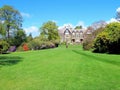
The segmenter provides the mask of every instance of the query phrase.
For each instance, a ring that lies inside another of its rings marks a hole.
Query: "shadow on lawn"
[[[18,56],[0,56],[0,66],[9,66],[14,65],[20,62],[21,60],[22,62],[22,58]]]
[[[72,50],[73,52],[84,56],[87,57],[89,57],[91,61],[92,60],[96,60],[102,62],[109,63],[115,65],[120,66],[120,60],[113,60],[107,59],[101,56],[96,56],[98,55],[94,56],[95,55],[90,55],[82,51]]]

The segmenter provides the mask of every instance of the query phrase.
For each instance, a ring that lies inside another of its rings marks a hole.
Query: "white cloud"
[[[58,29],[61,29],[67,26],[74,28],[74,25],[70,23],[67,23],[62,26],[59,26]]]
[[[25,17],[29,18],[30,16],[30,14],[22,12],[21,11],[21,15],[24,17]]]
[[[86,29],[87,28],[84,23],[83,21],[79,21],[77,25],[75,26],[82,26],[82,28]]]
[[[3,23],[6,21],[1,21]]]
[[[120,13],[120,7],[118,8],[117,9],[116,11]]]
[[[60,27],[57,29],[61,29],[65,27],[66,26],[68,26],[74,28],[77,26],[82,26],[85,30],[87,28],[84,23],[83,21],[79,21],[76,25],[70,24],[72,23],[67,23],[62,26],[58,26]]]
[[[79,25],[84,26],[84,22],[83,21],[79,21],[77,25],[75,26],[81,26]]]
[[[1,24],[2,22],[2,24],[6,21],[0,21]]]
[[[114,18],[112,18],[108,21],[107,22],[108,24],[114,22],[119,22]]]
[[[33,36],[33,37],[38,36],[39,36],[40,32],[39,33],[39,28],[35,26],[31,26],[27,28],[24,28],[25,31],[28,36],[31,32]]]
[[[52,22],[59,23],[55,20],[52,20]]]

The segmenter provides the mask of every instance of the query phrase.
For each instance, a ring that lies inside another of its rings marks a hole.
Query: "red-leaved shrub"
[[[30,50],[29,49],[27,44],[24,44],[23,46],[23,50],[26,51]]]

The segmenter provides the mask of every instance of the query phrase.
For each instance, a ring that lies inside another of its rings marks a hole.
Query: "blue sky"
[[[38,30],[38,29],[42,24],[43,23],[49,20],[55,21],[56,22],[58,26],[62,26],[65,24],[71,24],[74,26],[79,24],[83,25],[84,23],[84,26],[88,26],[92,24],[92,23],[96,21],[103,20],[108,21],[115,17],[116,13],[116,8],[117,10],[120,6],[120,0],[0,0],[0,7],[2,7],[4,5],[10,5],[14,7],[16,9],[20,11],[23,16],[24,21],[23,23],[23,27],[28,35],[30,32],[34,35],[33,36],[39,35]]]

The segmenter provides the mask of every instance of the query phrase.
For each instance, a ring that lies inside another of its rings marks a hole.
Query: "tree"
[[[0,36],[2,37],[0,37],[1,39],[4,35],[5,37],[6,32],[5,31],[4,24],[2,23],[0,23]]]
[[[25,32],[21,29],[22,30],[17,30],[14,35],[13,40],[13,45],[17,46],[17,47],[23,43],[24,42],[26,42],[26,36]]]
[[[19,46],[24,42],[26,42],[26,36],[25,32],[21,29],[21,30],[14,31],[13,35],[12,36],[12,37],[7,40],[6,41],[11,45],[9,46],[14,46],[18,47]]]
[[[33,40],[32,34],[30,33],[28,37],[27,35],[27,42],[29,42]]]
[[[104,28],[107,24],[105,21],[101,20],[99,21],[95,22],[90,26],[95,30],[99,28]]]
[[[22,24],[22,17],[19,11],[10,6],[6,5],[1,8],[0,9],[0,19],[1,23],[3,20],[6,27],[7,37],[8,39],[10,36],[10,30],[17,30],[21,28]]]
[[[40,29],[41,33],[41,35],[48,39],[50,41],[54,41],[60,39],[58,32],[58,27],[55,22],[51,21],[47,21],[49,22],[44,23]]]
[[[75,29],[82,29],[82,26],[76,26]]]
[[[116,22],[112,23],[111,23],[106,26],[103,32],[99,34],[96,38],[95,42],[94,43],[94,52],[110,53],[120,53],[120,23]]]

